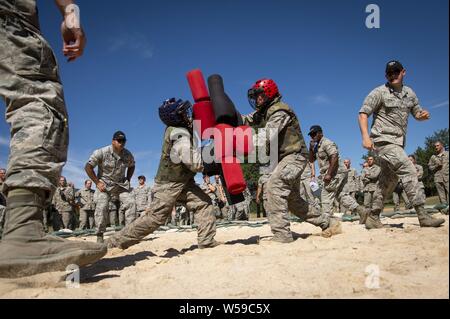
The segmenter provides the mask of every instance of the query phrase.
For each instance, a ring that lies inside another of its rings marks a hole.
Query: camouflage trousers
[[[364,207],[368,209],[371,209],[373,207],[374,197],[375,191],[364,191]]]
[[[403,148],[400,146],[392,144],[383,145],[375,144],[376,157],[379,162],[381,169],[379,180],[376,191],[374,193],[374,198],[372,210],[378,212],[382,212],[384,207],[384,202],[388,195],[390,195],[394,190],[400,178],[402,182],[403,188],[409,201],[413,207],[423,206],[425,203],[425,199],[422,192],[420,190],[420,184],[418,180],[416,168],[409,159]]]
[[[228,205],[228,204],[222,208],[222,215],[224,220],[226,220],[230,221],[235,219],[236,213],[236,206],[234,205]]]
[[[340,213],[345,214],[349,211],[348,207],[345,207],[344,203],[343,202],[341,197],[341,202],[339,203],[340,209]],[[354,191],[350,192],[347,194],[350,196],[357,202],[356,197],[356,192]]]
[[[137,243],[145,237],[153,232],[163,225],[172,213],[173,209],[177,203],[181,203],[186,207],[187,211],[193,211],[195,220],[197,226],[198,245],[207,245],[213,243],[216,232],[216,219],[214,215],[213,206],[210,197],[191,179],[186,183],[172,182],[160,183],[156,183],[154,187],[154,198],[146,214],[138,218],[131,224],[127,226],[118,233],[114,234],[109,240],[119,247],[126,248]]]
[[[12,188],[37,188],[47,190],[50,199],[67,157],[68,139],[68,122],[62,86],[59,78],[57,62],[51,48],[39,31],[26,26],[19,18],[0,12],[0,94],[6,101],[6,119],[10,126],[10,148],[5,185],[5,191]]]
[[[235,215],[235,220],[248,220],[249,218],[249,206],[247,202],[248,201],[244,201],[235,205],[236,212]]]
[[[403,200],[407,209],[408,209],[412,208],[409,206],[411,205],[405,192],[403,190],[399,195],[398,193],[394,191],[393,194],[394,211],[399,211],[400,209],[400,195]]]
[[[300,181],[300,197],[304,198],[306,201],[316,209],[320,210],[321,208],[319,204],[317,202],[312,192],[310,184],[310,179],[303,179],[301,180]]]
[[[304,199],[300,197],[299,182],[301,176],[305,168],[309,164],[306,158],[300,154],[291,154],[281,160],[271,175],[267,183],[267,203],[266,208],[269,213],[268,218],[272,232],[276,238],[283,240],[289,240],[293,239],[290,228],[289,211],[298,217],[302,220],[325,229],[329,226],[330,218],[329,214],[322,214],[320,210],[311,205]]]
[[[96,234],[102,234],[106,231],[106,227],[111,218],[114,218],[114,224],[116,220],[115,216],[111,217],[110,202],[118,197],[120,202],[119,213],[122,211],[124,212],[125,220],[125,225],[131,224],[136,218],[136,208],[135,203],[131,195],[131,193],[120,187],[114,187],[111,191],[101,192],[97,189],[95,194],[96,202],[96,207],[94,215],[95,223]],[[113,210],[114,214],[116,213],[116,210]]]
[[[62,211],[64,212],[59,212],[59,227],[65,229],[70,229],[71,224],[73,216],[73,211]]]
[[[6,207],[1,205],[0,206],[0,230],[2,230],[4,226],[5,219],[5,215]]]
[[[449,182],[448,180],[446,181],[435,181],[436,188],[438,193],[439,197],[441,203],[449,203]]]
[[[328,184],[323,186],[321,194],[321,198],[322,210],[323,213],[331,213],[333,204],[336,200],[338,206],[341,205],[347,210],[354,211],[359,205],[354,197],[350,196],[348,192],[344,191],[344,187],[347,182],[348,174],[337,174]]]
[[[94,211],[92,210],[88,210],[80,209],[80,224],[79,228],[83,230],[84,229],[92,229],[94,226]]]

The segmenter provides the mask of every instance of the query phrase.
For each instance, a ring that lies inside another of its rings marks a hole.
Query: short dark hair
[[[138,180],[140,179],[144,179],[142,180],[146,181],[146,177],[142,175],[140,175],[139,177],[138,175]]]

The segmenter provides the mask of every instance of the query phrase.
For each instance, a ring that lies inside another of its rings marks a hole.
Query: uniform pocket
[[[47,107],[47,111],[48,113],[45,121],[45,125],[43,147],[51,154],[55,156],[58,161],[63,162],[67,160],[67,152],[69,135],[67,118],[63,115]]]
[[[18,74],[24,76],[34,76],[40,73],[42,57],[42,42],[40,37],[35,33],[17,24],[17,25],[11,21],[5,22],[5,29],[8,40],[8,43],[2,45],[7,45],[11,47],[12,55],[11,59],[12,63],[11,68]]]
[[[40,36],[39,37],[41,40],[41,48],[42,46],[41,56],[40,67],[39,72],[46,77],[55,81],[58,82],[60,81],[59,76],[57,62],[56,58],[52,49],[46,40]]]
[[[281,179],[285,180],[286,181],[293,181],[299,179],[302,170],[301,169],[298,165],[292,164],[287,164],[281,171],[280,175]]]

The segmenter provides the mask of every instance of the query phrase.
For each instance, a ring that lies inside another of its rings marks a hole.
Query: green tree
[[[243,163],[245,164],[241,164],[245,180],[246,180],[248,188],[254,197],[255,196],[256,196],[257,187],[260,174],[259,172],[260,166],[259,164],[255,164]],[[250,212],[252,215],[256,214],[256,204],[254,200],[252,200],[250,204]]]
[[[367,154],[363,155],[362,158],[364,161],[368,161],[366,160],[370,157],[375,157],[375,155],[373,151],[368,151]]]
[[[443,143],[446,150],[448,150],[449,146],[449,134],[448,127],[434,132],[432,136],[427,137],[425,140],[425,144],[424,148],[418,147],[414,154],[416,156],[417,164],[421,165],[424,169],[423,183],[424,183],[427,196],[432,196],[437,194],[436,188],[434,182],[434,178],[428,167],[429,159],[430,161],[431,156],[435,154],[434,145],[438,140]]]

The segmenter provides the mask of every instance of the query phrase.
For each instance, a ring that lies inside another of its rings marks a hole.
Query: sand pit
[[[172,232],[150,235],[147,240],[124,251],[110,250],[103,260],[82,270],[80,288],[67,288],[64,279],[64,273],[43,274],[31,277],[11,280],[0,279],[0,298],[205,298],[440,298],[449,298],[449,238],[448,217],[445,215],[446,223],[438,229],[420,229],[417,218],[383,219],[394,228],[368,231],[356,222],[343,224],[343,234],[327,239],[320,237],[320,229],[305,223],[292,223],[292,229],[297,240],[290,244],[277,244],[265,240],[272,235],[268,225],[256,228],[240,226],[218,229],[216,239],[226,243],[213,249],[199,250],[196,245],[196,232]],[[86,240],[96,240],[91,236]]]

